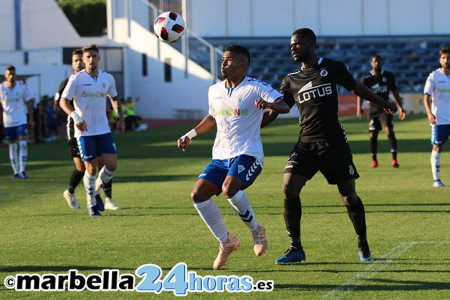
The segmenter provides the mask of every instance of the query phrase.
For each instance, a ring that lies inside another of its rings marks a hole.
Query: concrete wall
[[[396,35],[447,34],[450,27],[450,18],[446,15],[450,8],[450,1],[446,0],[334,0],[234,0],[188,0],[188,24],[193,31],[202,36],[289,36],[296,28],[309,27],[319,35]]]

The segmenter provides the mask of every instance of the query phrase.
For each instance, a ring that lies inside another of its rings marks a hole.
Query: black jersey
[[[63,92],[67,84],[70,77],[68,77],[60,83],[57,93],[55,97],[55,106],[60,106],[60,99]],[[67,137],[69,140],[73,138],[74,138],[75,131],[74,127],[74,123],[73,119],[69,116],[67,118]],[[73,99],[72,99],[68,102],[73,106]]]
[[[340,141],[345,139],[345,133],[338,119],[338,97],[337,84],[341,84],[349,91],[354,89],[357,83],[342,62],[336,61],[330,59],[320,58],[317,64],[311,68],[299,70],[284,77],[281,86],[281,92],[284,96],[284,101],[291,107],[296,103],[300,113],[300,140],[304,142],[329,141]]]
[[[390,72],[383,71],[380,76],[375,76],[371,74],[367,74],[363,75],[361,79],[361,83],[362,83],[370,89],[376,94],[386,100],[389,100],[389,94],[391,90],[396,90],[396,83],[394,74]],[[371,114],[384,112],[383,108],[373,103],[369,102],[369,113]]]

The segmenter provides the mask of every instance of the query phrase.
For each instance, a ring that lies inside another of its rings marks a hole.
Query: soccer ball
[[[157,37],[163,42],[172,43],[176,42],[181,39],[185,31],[185,23],[182,17],[178,14],[174,12],[164,12],[157,17],[154,23],[154,31]]]

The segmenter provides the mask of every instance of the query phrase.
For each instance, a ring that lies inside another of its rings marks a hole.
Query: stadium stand
[[[450,45],[450,36],[354,36],[352,37],[319,37],[317,53],[321,56],[343,61],[347,66],[355,78],[359,79],[363,73],[370,72],[370,56],[377,53],[384,58],[384,68],[396,75],[398,88],[401,93],[422,93],[423,85],[429,73],[440,66],[437,58],[439,50],[443,47]],[[283,76],[296,70],[298,66],[293,62],[289,48],[289,37],[271,38],[264,38],[241,37],[237,38],[208,38],[207,41],[222,50],[229,44],[240,44],[249,48],[252,56],[252,60],[248,75],[269,83],[275,88],[279,88]],[[189,47],[190,58],[209,70],[210,61],[206,46],[202,45],[194,40],[189,40]],[[348,93],[344,88],[340,92],[344,94]],[[218,58],[220,68],[220,57]]]

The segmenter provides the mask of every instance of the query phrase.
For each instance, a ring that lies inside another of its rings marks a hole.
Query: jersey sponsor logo
[[[384,93],[388,92],[388,87],[386,85],[382,85],[380,86],[378,82],[377,84],[376,84],[372,86],[371,85],[371,90],[375,93]]]
[[[105,97],[105,93],[103,92],[90,93],[88,92],[83,92],[82,95],[82,97],[95,98],[101,98]]]
[[[450,89],[446,89],[438,88],[437,91],[439,93],[450,93]]]
[[[307,101],[314,99],[317,99],[324,96],[331,95],[333,92],[332,88],[331,83],[329,83],[317,86],[313,86],[311,81],[309,83],[302,87],[298,93],[299,101],[300,104]]]
[[[224,116],[226,115],[230,117],[233,116],[243,116],[248,115],[248,109],[241,109],[235,108],[233,109],[227,109],[217,110],[216,113],[219,116]]]
[[[243,165],[238,165],[238,174],[242,172],[246,169]]]

